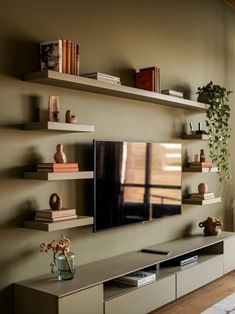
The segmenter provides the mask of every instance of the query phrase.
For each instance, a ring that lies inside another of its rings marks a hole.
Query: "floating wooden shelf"
[[[183,134],[182,137],[182,139],[186,139],[191,140],[189,139],[204,140],[209,140],[209,136],[206,134],[199,134],[189,135]]]
[[[92,125],[87,125],[68,123],[54,122],[48,121],[44,121],[46,122],[33,122],[28,124],[24,124],[23,127],[26,130],[42,130],[57,131],[76,132],[94,132],[94,126]]]
[[[221,197],[216,197],[218,198],[214,198],[205,200],[189,199],[185,198],[187,199],[182,199],[182,204],[186,204],[199,205],[204,206],[202,205],[207,205],[211,204],[220,203],[221,201]]]
[[[186,99],[181,98],[148,91],[131,87],[108,83],[88,78],[52,71],[44,71],[27,74],[24,76],[24,80],[36,83],[78,90],[108,95],[142,101],[178,108],[194,110],[204,111],[208,109],[209,105],[202,103]]]
[[[80,171],[76,172],[69,172],[57,173],[37,172],[26,172],[24,173],[24,177],[25,179],[38,180],[68,180],[87,179],[92,179],[93,177],[93,171]]]
[[[183,167],[182,171],[185,172],[190,172],[205,173],[216,173],[218,172],[218,168],[216,167],[207,168],[197,167]]]
[[[36,221],[33,220],[24,222],[24,227],[30,229],[45,231],[49,232],[53,231],[66,229],[71,228],[84,226],[93,224],[93,217],[85,216],[78,216],[78,218],[76,219],[67,220],[56,222],[52,222],[52,223]]]

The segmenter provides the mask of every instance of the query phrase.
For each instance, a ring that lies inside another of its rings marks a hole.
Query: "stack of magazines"
[[[151,282],[156,280],[156,273],[144,271],[138,271],[131,273],[115,279],[113,280],[120,283],[122,283],[135,286],[140,286]]]
[[[94,79],[105,82],[116,84],[120,85],[121,83],[120,78],[115,76],[110,75],[99,72],[94,72],[90,73],[84,74],[81,76]]]

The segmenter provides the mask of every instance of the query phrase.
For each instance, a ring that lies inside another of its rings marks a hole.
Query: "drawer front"
[[[235,237],[233,237],[233,238],[225,240],[224,243],[224,273],[227,273],[235,269]]]
[[[139,288],[131,292],[105,302],[105,314],[142,314],[147,313],[171,301],[175,300],[175,276],[171,274],[171,276]]]
[[[86,289],[81,291],[64,297],[59,299],[58,310],[59,308],[58,313],[61,314],[103,314],[103,285],[101,285]]]
[[[176,277],[177,283],[177,289],[176,293],[178,298],[204,285],[218,278],[223,275],[223,255],[216,257],[207,261],[177,273]]]

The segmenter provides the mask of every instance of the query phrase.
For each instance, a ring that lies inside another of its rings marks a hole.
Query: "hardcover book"
[[[55,210],[47,209],[43,210],[39,210],[35,211],[35,217],[40,218],[54,218],[65,217],[72,216],[76,215],[76,209],[67,209],[63,208],[65,209]]]
[[[41,163],[37,164],[37,172],[75,172],[79,171],[79,168],[78,163],[44,163]]]
[[[149,272],[145,271],[137,271],[130,274],[114,279],[116,282],[128,284],[129,285],[140,286],[145,284],[156,280],[156,273]]]
[[[42,71],[47,70],[51,70],[59,72],[62,72],[62,40],[59,39],[54,41],[41,43],[40,46],[40,61],[41,69]]]
[[[136,73],[136,78],[135,76],[136,82],[136,88],[138,88],[151,91],[160,93],[160,69],[156,67],[152,67],[148,68],[144,68],[140,69],[140,71]]]

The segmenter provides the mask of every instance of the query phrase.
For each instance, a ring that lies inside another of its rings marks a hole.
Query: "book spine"
[[[62,62],[63,58],[62,45],[62,41],[60,38],[59,43],[59,72],[62,72]]]
[[[67,40],[66,45],[66,73],[71,74],[71,40]]]
[[[161,89],[160,82],[160,70],[159,68],[155,68],[154,73],[155,74],[154,77],[154,91],[158,93],[160,93]]]
[[[79,43],[76,43],[76,75],[79,76],[80,66],[80,47]]]
[[[63,39],[62,42],[62,71],[63,73],[67,73],[67,69],[66,66],[67,62],[66,51],[67,43],[66,39]]]

